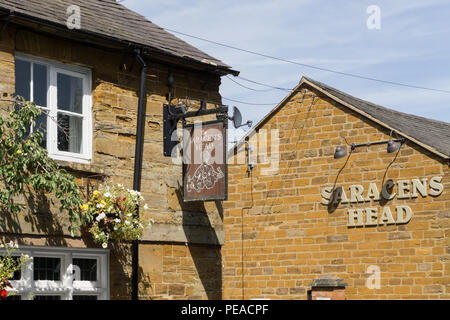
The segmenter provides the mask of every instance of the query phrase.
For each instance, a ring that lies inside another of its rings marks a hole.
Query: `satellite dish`
[[[233,122],[233,124],[236,129],[242,126],[242,115],[237,107],[234,106],[233,109],[233,117],[231,119]]]
[[[236,129],[237,129],[245,125],[249,125],[247,126],[250,127],[252,126],[252,121],[247,121],[246,123],[242,124],[242,115],[238,108],[234,106],[233,109],[233,116],[228,118],[233,121],[233,124]]]

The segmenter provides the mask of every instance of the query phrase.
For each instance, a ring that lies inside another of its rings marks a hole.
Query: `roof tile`
[[[389,109],[361,99],[355,97],[343,92],[317,81],[304,77],[307,81],[317,86],[331,95],[345,102],[367,114],[396,130],[407,135],[449,157],[450,157],[450,123],[430,119]]]
[[[127,8],[123,5],[113,0],[80,0],[76,1],[66,0],[0,0],[0,8],[33,18],[38,18],[47,21],[65,26],[68,17],[67,10],[69,6],[75,4],[80,7],[81,19],[81,31],[92,33],[118,40],[137,44],[151,48],[176,57],[189,59],[206,64],[205,59],[210,61],[222,68],[229,69],[230,67],[219,60],[211,56],[192,46],[156,25],[141,15]]]

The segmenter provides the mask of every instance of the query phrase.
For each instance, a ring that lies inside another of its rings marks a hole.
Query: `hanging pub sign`
[[[227,200],[227,183],[228,176],[226,156],[227,139],[226,135],[227,129],[227,119],[207,122],[203,123],[199,122],[183,126],[183,183],[184,201]]]

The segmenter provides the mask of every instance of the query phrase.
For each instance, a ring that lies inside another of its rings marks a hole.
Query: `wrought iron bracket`
[[[216,114],[218,119],[224,119],[228,112],[228,106],[222,106],[218,108],[210,109],[206,109],[206,103],[202,103],[202,107],[196,111],[189,112],[183,113],[179,107],[178,109],[175,105],[167,104],[163,104],[163,152],[164,156],[169,157],[172,155],[172,151],[180,142],[177,135],[173,133],[176,132],[178,121],[181,119],[185,124],[185,119],[188,118],[203,116],[207,115]]]

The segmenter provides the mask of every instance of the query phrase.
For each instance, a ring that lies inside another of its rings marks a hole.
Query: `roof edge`
[[[157,52],[165,56],[181,61],[193,63],[204,66],[222,75],[230,74],[234,76],[239,76],[240,72],[229,67],[214,65],[210,63],[195,60],[195,59],[187,57],[181,57],[174,55],[172,55],[166,52],[153,47],[136,42],[132,42],[127,40],[123,40],[113,37],[109,37],[98,33],[85,30],[67,30],[64,25],[18,12],[2,7],[0,7],[0,12],[8,13],[9,15],[1,18],[7,19],[10,17],[15,17],[23,19],[36,23],[64,30],[70,34],[82,34],[116,43],[125,47],[130,46],[140,47],[145,48],[150,51]],[[16,23],[20,25],[20,22]]]
[[[228,156],[230,156],[245,143],[245,140],[253,135],[266,121],[284,105],[300,88],[301,84],[302,86],[303,76],[299,84],[279,103],[267,114],[253,127],[238,141],[236,143],[228,152]]]
[[[381,121],[361,110],[342,100],[319,87],[309,80],[307,77],[303,76],[297,86],[275,107],[262,119],[229,150],[229,156],[233,155],[235,151],[239,149],[245,142],[245,140],[254,135],[257,130],[273,115],[296,93],[305,85],[309,86],[335,101],[366,118],[378,124],[387,129],[391,130],[399,135],[425,149],[445,160],[450,160],[450,156],[440,152],[428,144],[424,143]]]
[[[319,91],[330,98],[344,106],[352,110],[370,120],[394,132],[408,140],[431,152],[440,157],[446,160],[450,160],[450,156],[444,154],[435,149],[435,148],[412,137],[395,128],[394,128],[387,124],[370,115],[356,107],[355,107],[350,104],[327,92],[313,83],[309,81],[309,79],[303,76],[302,82],[306,83],[310,86]]]

